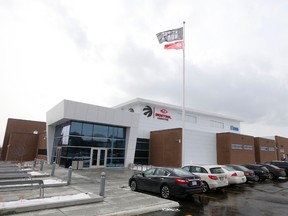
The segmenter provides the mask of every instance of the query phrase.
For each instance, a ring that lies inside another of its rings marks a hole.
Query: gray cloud
[[[187,107],[230,115],[241,118],[246,122],[266,122],[273,125],[286,125],[288,118],[286,112],[288,105],[287,85],[279,85],[279,79],[273,75],[274,69],[273,64],[266,59],[256,57],[253,59],[242,59],[228,64],[216,65],[209,65],[200,68],[188,61],[186,64],[186,101]],[[131,98],[138,97],[149,98],[165,102],[169,102],[180,105],[182,104],[182,65],[175,59],[168,59],[156,57],[151,51],[138,48],[134,43],[127,43],[119,56],[118,63],[120,67],[125,73],[120,79],[122,81],[117,83],[118,87],[126,92]]]

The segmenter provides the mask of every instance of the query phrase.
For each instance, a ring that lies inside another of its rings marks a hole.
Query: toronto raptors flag
[[[170,30],[162,32],[161,32],[157,34],[156,35],[160,44],[164,42],[170,42],[180,40],[184,39],[183,38],[183,27],[180,28],[171,30]]]

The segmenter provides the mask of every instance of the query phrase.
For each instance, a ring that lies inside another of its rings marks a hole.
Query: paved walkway
[[[121,168],[108,168],[106,169],[93,169],[73,170],[72,175],[72,180],[70,185],[54,187],[49,187],[45,188],[45,198],[59,196],[86,193],[92,193],[95,200],[91,203],[85,204],[80,204],[81,201],[69,203],[69,202],[63,203],[63,207],[55,205],[41,204],[40,206],[42,210],[33,211],[34,207],[24,209],[25,212],[19,208],[18,213],[13,215],[30,216],[34,216],[38,215],[44,216],[48,215],[59,216],[67,215],[71,216],[75,215],[79,216],[102,215],[138,215],[146,213],[158,211],[164,208],[172,208],[180,206],[177,202],[163,199],[156,195],[152,196],[148,194],[140,193],[131,191],[128,185],[128,178],[135,172],[132,170]],[[26,190],[21,191],[16,191],[0,192],[0,208],[8,201],[26,199],[33,199],[38,198],[39,190]],[[68,170],[57,166],[55,172],[55,178],[67,181],[68,175]],[[106,176],[104,197],[99,196],[101,175],[102,172],[105,172]],[[43,171],[50,175],[52,166],[50,165],[44,165]],[[51,177],[44,177],[43,179],[53,178]],[[17,207],[15,207],[15,211],[17,212]]]

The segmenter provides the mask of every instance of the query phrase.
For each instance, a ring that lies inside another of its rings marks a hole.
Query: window
[[[241,144],[231,144],[232,149],[241,149],[242,151],[243,148]]]
[[[243,148],[245,150],[253,150],[253,146],[251,145],[244,145]]]
[[[92,137],[93,133],[93,124],[83,123],[82,134],[82,136],[87,136]]]
[[[182,168],[185,169],[183,170],[190,171],[190,167],[187,166]]]
[[[152,169],[147,170],[144,172],[146,176],[147,175],[153,175],[154,171],[155,173],[155,168],[150,168]]]
[[[263,151],[275,151],[274,147],[261,146],[260,150]]]
[[[108,135],[108,126],[100,125],[94,125],[93,134],[94,137],[105,137],[105,139]]]
[[[223,129],[224,127],[224,123],[212,120],[210,120],[210,127],[217,128],[219,128]]]
[[[71,122],[70,133],[70,135],[76,135],[80,136],[82,132],[82,123],[78,122]]]
[[[137,138],[136,148],[134,158],[134,162],[135,164],[139,164],[148,165],[149,163],[149,139],[145,139]]]
[[[47,155],[47,150],[45,149],[38,149],[38,155]]]
[[[210,172],[213,174],[215,174],[224,173],[224,172],[221,167],[217,167],[213,168],[210,168]]]
[[[194,173],[194,172],[197,173],[208,173],[204,168],[196,166],[192,166],[191,168],[191,172]]]
[[[162,176],[166,176],[168,172],[164,171],[166,170],[161,169],[157,169],[155,173],[155,175]]]
[[[114,137],[120,139],[125,139],[125,135],[126,136],[124,128],[117,128],[117,135]]]
[[[185,121],[187,122],[196,124],[197,122],[197,118],[195,116],[187,115],[185,117]]]

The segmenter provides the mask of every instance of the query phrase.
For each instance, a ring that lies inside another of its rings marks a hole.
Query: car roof
[[[189,164],[184,166],[198,166],[203,167],[208,169],[213,168],[220,167],[223,165],[214,165],[208,164],[210,165],[198,164]]]
[[[244,167],[246,165],[251,166],[260,167],[264,165],[261,164],[243,164]]]

